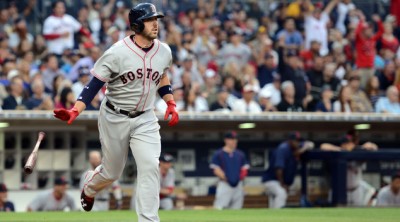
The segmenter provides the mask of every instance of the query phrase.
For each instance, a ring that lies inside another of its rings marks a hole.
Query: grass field
[[[400,222],[400,208],[383,209],[369,208],[360,209],[352,208],[332,208],[312,209],[308,209],[293,209],[271,210],[267,209],[253,210],[248,209],[235,211],[229,210],[220,211],[216,210],[194,210],[172,211],[160,211],[161,222]],[[30,222],[52,221],[57,222],[61,221],[72,222],[136,222],[137,220],[135,213],[131,211],[112,211],[108,212],[57,212],[23,213],[0,213],[0,222],[6,221],[21,222],[29,221]]]

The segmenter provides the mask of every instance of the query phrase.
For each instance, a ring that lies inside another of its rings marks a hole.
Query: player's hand
[[[54,117],[55,117],[63,121],[69,121],[66,123],[71,124],[76,119],[79,114],[79,113],[78,109],[74,107],[75,108],[69,109],[71,110],[61,109],[55,109],[54,112]]]
[[[164,120],[167,120],[171,114],[171,116],[172,116],[168,124],[169,126],[173,126],[177,124],[179,121],[179,117],[178,113],[176,109],[176,104],[174,100],[170,100],[167,102],[167,106],[168,106],[165,113]]]

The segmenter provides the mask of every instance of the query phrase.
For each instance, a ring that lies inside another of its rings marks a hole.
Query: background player
[[[5,184],[4,183],[0,183],[0,212],[3,211],[7,212],[11,212],[15,211],[15,208],[13,203],[7,200],[7,188]]]
[[[266,192],[268,196],[269,200],[269,208],[281,208],[285,206],[288,195],[289,188],[293,183],[297,172],[297,168],[299,161],[300,155],[306,151],[313,148],[314,144],[309,141],[303,141],[299,132],[293,132],[288,135],[288,140],[281,143],[276,150],[272,151],[269,160],[269,167],[264,174],[262,180],[266,188]]]
[[[89,171],[85,179],[85,184],[81,194],[81,203],[84,210],[88,211],[92,209],[95,195],[100,191],[111,184],[121,176],[127,159],[129,146],[136,161],[138,173],[137,180],[136,206],[139,222],[152,221],[159,221],[158,213],[160,184],[159,165],[159,159],[161,148],[158,120],[154,112],[154,105],[157,89],[160,96],[166,102],[168,107],[165,114],[165,120],[171,115],[169,126],[176,125],[179,119],[169,79],[166,73],[172,62],[171,50],[168,45],[157,40],[158,28],[158,18],[164,17],[157,12],[155,6],[149,3],[141,3],[130,10],[129,15],[130,25],[135,34],[128,36],[114,44],[97,61],[91,71],[94,77],[82,92],[73,108],[69,110],[59,109],[54,111],[55,117],[71,124],[90,102],[105,83],[107,83],[107,92],[100,108],[99,121],[99,131],[102,147],[103,159],[102,164],[93,171]]]
[[[214,207],[218,209],[230,208],[231,209],[241,209],[243,205],[244,197],[244,193],[242,180],[244,179],[247,174],[249,166],[247,161],[243,152],[237,149],[237,133],[233,131],[225,133],[224,140],[225,145],[214,153],[210,167],[213,169],[214,173],[219,179],[219,181],[217,185],[215,201],[214,202]]]
[[[62,211],[68,208],[72,211],[76,209],[75,203],[73,197],[66,192],[68,182],[64,178],[60,177],[61,178],[56,178],[54,184],[54,188],[50,190],[44,191],[37,196],[28,206],[27,211]]]
[[[385,186],[380,189],[377,195],[377,201],[376,205],[378,206],[395,207],[400,207],[400,173],[395,173],[391,178],[391,183]]]
[[[110,186],[97,193],[93,207],[92,211],[105,211],[109,210],[110,206],[109,201],[110,197],[110,193],[109,192],[111,188],[113,192],[113,194],[117,202],[117,206],[116,207],[117,209],[121,209],[122,205],[122,191],[119,183],[116,179]],[[88,170],[95,170],[95,168],[101,164],[101,153],[98,151],[91,151],[89,154],[89,162],[91,166],[92,167]],[[82,174],[82,176],[80,182],[80,189],[83,189],[84,183],[84,179],[86,175],[87,171]]]

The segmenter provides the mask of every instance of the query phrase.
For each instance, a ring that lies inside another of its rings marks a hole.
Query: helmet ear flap
[[[140,20],[135,21],[133,24],[132,22],[131,29],[136,33],[141,33],[144,29],[144,23]]]

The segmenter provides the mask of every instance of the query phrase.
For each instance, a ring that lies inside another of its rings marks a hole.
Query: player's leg
[[[173,199],[170,197],[165,197],[167,198],[160,199],[160,209],[167,210],[172,210],[174,208]]]
[[[219,209],[229,208],[228,207],[230,202],[231,202],[234,188],[233,190],[232,188],[227,182],[223,181],[219,181],[217,185],[215,198],[214,203],[214,208]]]
[[[100,110],[99,123],[99,131],[103,157],[102,160],[102,164],[97,167],[94,171],[89,171],[89,172],[86,178],[86,183],[84,187],[84,192],[88,197],[93,197],[100,191],[111,184],[117,179],[119,178],[123,171],[127,158],[129,142],[130,126],[126,118],[120,116],[116,116],[105,108]]]
[[[137,185],[135,193],[136,195],[136,208],[139,220],[139,222],[158,222],[159,220],[158,214],[159,204],[160,181],[159,168],[159,158],[161,150],[161,141],[159,131],[160,127],[154,114],[150,112],[146,112],[138,119],[132,122],[133,125],[131,127],[135,129],[131,135],[130,144],[131,149],[137,165]]]
[[[234,189],[234,190],[231,203],[231,209],[242,209],[244,200],[244,193],[243,186],[243,182],[240,182]]]
[[[273,196],[273,201],[270,202],[269,208],[281,208],[285,206],[286,204],[287,197],[287,193],[285,189],[282,187],[280,185],[278,181],[269,181],[265,183],[265,185],[267,190],[267,194]]]

